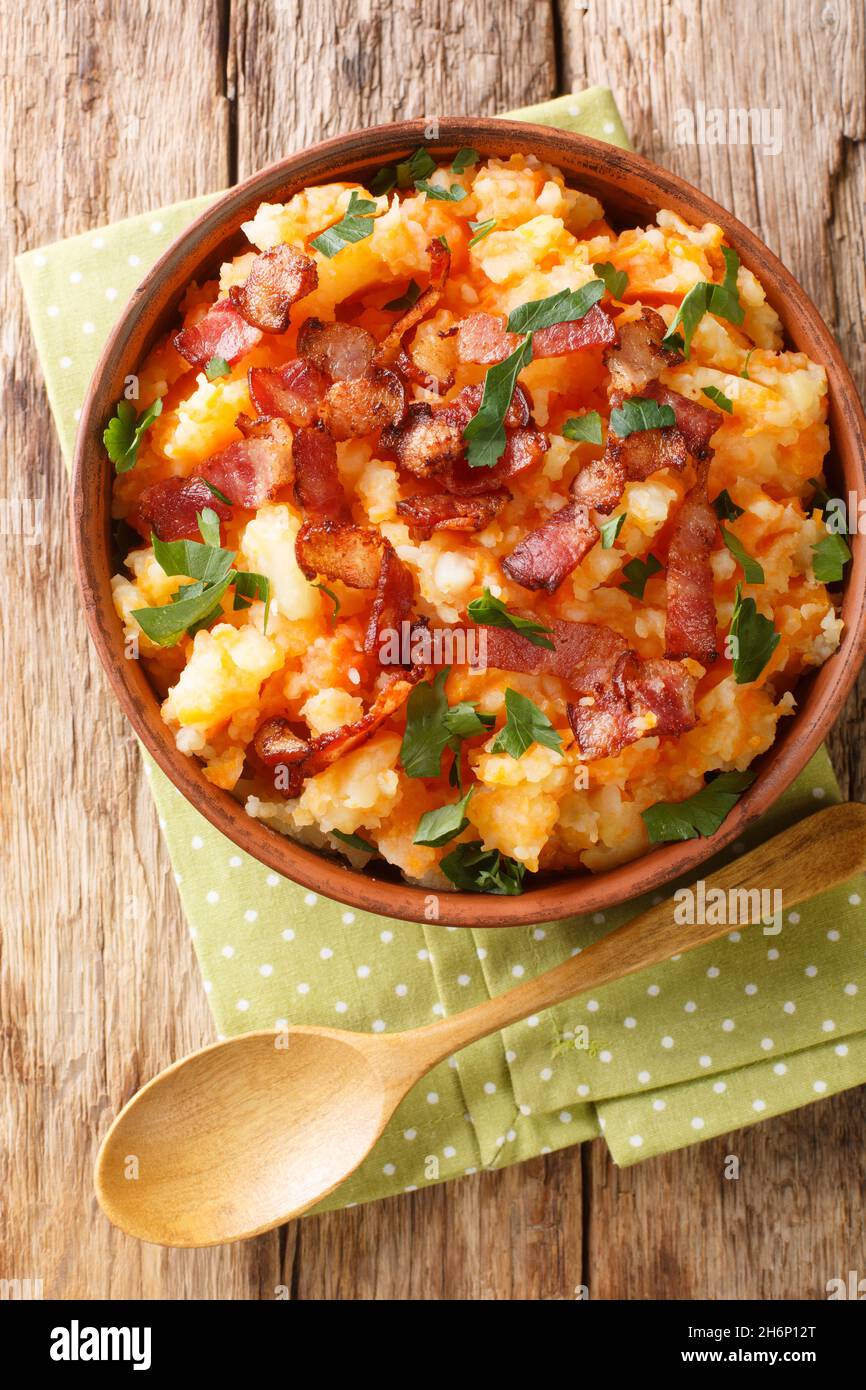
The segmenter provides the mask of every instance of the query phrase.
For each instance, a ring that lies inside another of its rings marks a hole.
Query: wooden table
[[[45,497],[46,537],[38,547],[0,536],[4,689],[0,710],[2,765],[2,1113],[0,1278],[42,1278],[46,1297],[270,1299],[281,1284],[296,1298],[570,1299],[582,1283],[594,1298],[824,1297],[828,1278],[865,1271],[863,1139],[866,1091],[849,1092],[782,1119],[623,1171],[614,1169],[601,1142],[360,1209],[307,1220],[238,1247],[188,1253],[141,1246],[112,1230],[96,1208],[89,1176],[97,1138],[120,1103],[155,1070],[212,1037],[212,1025],[132,734],[117,711],[87,640],[73,587],[66,519],[67,488],[9,253],[229,183],[309,142],[366,124],[423,114],[496,112],[598,82],[612,86],[638,149],[701,186],[759,232],[805,284],[842,342],[863,388],[866,135],[863,11],[859,0],[557,0],[124,0],[26,5],[0,0],[3,206],[2,359],[5,380],[4,497]],[[745,145],[678,144],[677,110],[710,107],[779,110],[783,144],[776,156]],[[850,795],[866,799],[862,681],[832,741],[835,765]],[[737,1182],[722,1176],[728,1153],[741,1159]]]

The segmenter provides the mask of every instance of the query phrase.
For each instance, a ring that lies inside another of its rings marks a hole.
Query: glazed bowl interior
[[[783,266],[748,229],[689,184],[641,157],[573,133],[508,120],[441,119],[437,141],[426,140],[424,120],[384,126],[327,141],[264,170],[217,200],[164,254],[135,293],[107,343],[83,407],[74,462],[72,513],[76,567],[88,626],[116,695],[145,747],[183,795],[237,846],[289,879],[357,908],[403,919],[470,926],[502,926],[537,922],[609,907],[694,870],[736,837],[777,799],[807,762],[838,714],[863,658],[866,641],[866,539],[852,536],[853,563],[848,567],[842,609],[845,624],[841,648],[820,670],[797,685],[797,715],[783,720],[775,744],[753,764],[758,777],[713,837],[657,847],[642,858],[600,874],[574,873],[540,876],[519,898],[460,893],[436,893],[400,882],[396,871],[376,861],[362,873],[334,857],[305,848],[248,816],[240,802],[205,779],[198,762],[178,751],[140,662],[126,658],[122,627],[112,605],[110,581],[118,566],[111,539],[111,471],[102,446],[102,431],[122,393],[125,376],[137,370],[152,346],[177,321],[179,304],[189,280],[209,278],[244,245],[240,226],[264,202],[283,202],[307,185],[363,176],[425,144],[442,159],[469,145],[485,156],[534,155],[561,168],[570,183],[598,197],[615,227],[652,222],[659,207],[670,208],[691,223],[717,222],[745,265],[756,273],[784,326],[788,343],[827,368],[832,452],[825,466],[834,494],[864,496],[864,418],[851,378],[819,313]]]

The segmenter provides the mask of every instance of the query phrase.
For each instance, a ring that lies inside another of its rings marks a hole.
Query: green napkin
[[[437,1068],[405,1101],[373,1155],[324,1207],[347,1206],[489,1167],[498,1167],[603,1134],[617,1164],[629,1164],[794,1108],[866,1080],[866,1044],[859,991],[865,984],[866,928],[859,880],[786,914],[781,934],[767,937],[759,926],[733,931],[725,940],[495,1034]],[[415,925],[352,911],[292,884],[241,853],[193,810],[146,757],[145,763],[220,1036],[297,1022],[378,1031],[409,1028],[473,1005],[553,966],[634,914],[645,902],[548,925],[486,931]],[[22,255],[17,261],[64,455],[71,452],[78,410],[101,344],[119,310],[155,258],[211,199],[206,196]],[[583,131],[621,146],[629,144],[610,92],[598,88],[511,114]],[[826,754],[822,751],[750,838],[752,843],[839,796]],[[570,1045],[568,1036],[577,1032],[586,1049]]]

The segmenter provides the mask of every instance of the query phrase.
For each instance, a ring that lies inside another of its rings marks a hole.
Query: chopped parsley
[[[671,406],[649,399],[634,397],[624,400],[621,407],[614,408],[611,412],[610,421],[611,430],[621,439],[634,433],[675,425],[675,415]]]
[[[759,613],[754,598],[742,599],[740,585],[738,585],[728,638],[728,650],[733,662],[735,680],[736,684],[747,684],[756,680],[768,663],[780,641],[780,634],[775,631],[772,621]]]
[[[812,547],[812,564],[815,577],[821,583],[835,583],[842,580],[845,565],[852,557],[851,551],[844,537],[837,533],[830,533]]]
[[[414,279],[410,279],[408,286],[402,295],[384,304],[383,309],[391,311],[404,311],[410,309],[417,301],[421,293],[420,288],[417,284]]]
[[[420,180],[427,179],[436,169],[436,162],[424,146],[417,148],[408,160],[398,163],[395,170],[396,184],[402,189],[407,189]]]
[[[412,689],[407,704],[406,726],[400,752],[400,762],[409,777],[438,777],[441,772],[442,753],[448,748],[459,757],[462,740],[490,731],[496,716],[480,713],[474,703],[464,701],[450,707],[444,689],[450,668],[442,668],[432,682],[421,682]]]
[[[525,869],[523,864],[495,850],[485,850],[480,840],[461,844],[441,860],[440,868],[458,890],[501,895],[517,895],[521,893]]]
[[[736,504],[725,488],[714,500],[712,505],[719,519],[723,521],[733,521],[743,515],[743,509]]]
[[[329,832],[332,837],[337,839],[351,848],[367,853],[375,854],[377,852],[375,846],[357,834],[352,834],[333,829]]]
[[[589,411],[579,417],[573,417],[564,422],[562,429],[562,435],[569,440],[577,442],[586,442],[601,446],[602,440],[602,422],[601,415],[596,411]]]
[[[643,600],[646,583],[652,575],[661,571],[663,567],[659,560],[651,552],[645,561],[637,557],[623,567],[623,572],[626,577],[626,582],[621,586],[624,590],[638,599]]]
[[[531,301],[517,307],[509,315],[507,325],[509,332],[528,333],[564,322],[578,320],[584,317],[592,306],[600,300],[604,292],[604,283],[600,280],[593,280],[576,290],[562,290],[541,300]]]
[[[377,209],[376,203],[361,196],[358,191],[353,189],[345,213],[339,221],[312,239],[310,245],[330,260],[349,244],[356,243],[370,236],[373,230],[373,215]]]
[[[497,219],[491,219],[476,221],[470,220],[468,225],[474,234],[468,244],[471,248],[492,232],[497,224]]]
[[[492,595],[486,587],[483,596],[471,601],[467,609],[468,616],[476,624],[512,630],[524,637],[534,645],[550,650],[556,650],[548,635],[552,630],[533,619],[528,619],[511,613],[503,602]]]
[[[221,502],[230,507],[234,505],[229,498],[206,478],[201,479],[212,494]]]
[[[702,393],[727,413],[733,414],[733,404],[730,398],[723,393],[720,388],[711,385],[702,389]]]
[[[455,155],[451,165],[454,172],[460,174],[477,163],[480,157],[478,151],[470,147],[466,147],[459,150]]]
[[[737,275],[740,263],[737,253],[732,248],[722,247],[722,253],[725,263],[725,276],[721,285],[705,281],[699,282],[686,294],[662,343],[663,348],[679,350],[688,359],[693,334],[704,315],[710,312],[735,324],[743,323],[744,309],[740,303],[737,288]],[[677,332],[678,327],[682,329],[682,333]]]
[[[651,843],[686,840],[715,834],[741,795],[754,781],[756,773],[746,770],[725,772],[715,777],[694,795],[680,802],[659,802],[641,812]]]
[[[491,748],[494,753],[505,753],[518,760],[535,742],[560,752],[562,740],[546,716],[531,700],[509,687],[505,693],[506,722],[495,738]]]
[[[419,179],[414,182],[416,190],[425,194],[427,198],[436,201],[459,202],[467,197],[467,191],[460,184],[452,183],[449,189],[436,185],[430,184],[426,179]]]
[[[205,374],[208,380],[212,381],[230,375],[231,368],[226,359],[218,356],[214,356],[205,364]]]
[[[756,350],[753,346],[748,352],[745,359],[742,372],[740,373],[741,379],[751,380],[748,369],[751,357]]]
[[[629,283],[629,278],[627,272],[616,270],[611,261],[593,264],[593,271],[604,283],[606,289],[613,299],[621,301]]]
[[[463,831],[469,823],[464,812],[475,789],[473,785],[458,801],[424,813],[420,818],[414,838],[415,844],[438,847],[445,844]]]
[[[320,581],[312,581],[312,587],[318,588],[330,598],[334,605],[333,611],[330,615],[330,621],[333,626],[341,607],[341,602],[336,593]]]
[[[115,466],[116,473],[121,474],[134,468],[143,436],[163,410],[162,399],[158,398],[139,417],[132,402],[123,400],[118,403],[115,413],[103,433],[103,442],[109,457]]]
[[[620,532],[627,516],[627,511],[603,521],[599,528],[601,538],[602,548],[606,550],[612,547]]]
[[[723,524],[721,530],[724,542],[730,552],[743,569],[746,582],[752,584],[760,584],[765,582],[764,570],[760,563],[746,552],[739,538]]]

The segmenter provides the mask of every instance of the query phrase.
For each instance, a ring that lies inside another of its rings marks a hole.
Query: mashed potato
[[[190,287],[183,303],[185,328],[203,324],[212,304],[242,290],[262,254],[288,245],[315,258],[317,285],[293,305],[287,332],[266,332],[235,360],[190,364],[169,340],[157,344],[141,371],[144,407],[160,397],[163,409],[141,443],[135,468],[117,475],[113,510],[143,533],[113,583],[116,610],[163,698],[162,714],[182,750],[201,759],[212,784],[245,796],[248,811],[275,829],[363,866],[376,853],[414,882],[449,888],[448,857],[465,844],[518,873],[610,868],[648,850],[643,811],[660,801],[682,801],[700,790],[708,773],[743,771],[774,742],[778,721],[794,711],[797,676],[831,657],[842,637],[837,599],[815,572],[815,554],[829,534],[814,495],[829,443],[824,367],[784,347],[782,327],[757,278],[741,265],[734,271],[741,321],[706,311],[695,328],[688,357],[666,362],[660,385],[700,405],[722,402],[707,479],[710,499],[727,494],[727,544],[719,536],[708,562],[720,633],[731,623],[738,587],[778,633],[778,646],[755,680],[738,684],[728,649],[713,663],[685,662],[696,685],[694,726],[677,735],[654,733],[656,715],[647,714],[631,742],[606,756],[584,757],[565,713],[574,693],[559,675],[473,669],[454,658],[438,698],[476,724],[444,745],[440,764],[413,776],[406,726],[418,717],[414,694],[332,762],[323,757],[281,795],[252,742],[271,720],[295,739],[324,748],[361,722],[389,687],[366,641],[375,589],[304,572],[296,546],[306,516],[290,477],[283,475],[260,505],[232,504],[221,513],[220,543],[262,586],[240,603],[230,587],[201,626],[163,647],[143,614],[168,610],[190,580],[137,520],[146,490],[201,476],[206,464],[246,437],[258,412],[246,368],[281,368],[298,358],[298,329],[309,318],[353,323],[381,344],[395,321],[394,299],[408,304],[435,271],[435,238],[447,241],[451,268],[443,291],[405,337],[399,370],[410,410],[422,413],[484,380],[490,364],[461,360],[456,328],[471,313],[506,316],[520,305],[587,286],[603,263],[628,278],[604,305],[619,329],[652,306],[669,327],[689,290],[724,277],[723,230],[711,223],[695,228],[663,209],[653,225],[613,233],[597,200],[567,185],[561,172],[532,158],[517,156],[421,173],[428,186],[375,193],[342,182],[303,190],[284,204],[263,204],[243,228],[250,247],[221,267],[219,281]],[[352,525],[373,531],[411,577],[414,616],[433,630],[471,627],[466,610],[485,595],[548,628],[558,621],[608,625],[643,662],[664,658],[667,593],[664,560],[675,518],[696,476],[696,460],[627,481],[613,511],[595,515],[600,537],[554,591],[529,591],[501,566],[524,536],[569,502],[572,480],[603,451],[591,440],[574,440],[569,420],[610,410],[605,356],[597,347],[534,359],[520,374],[547,447],[533,466],[508,478],[505,502],[475,530],[419,529],[400,505],[432,485],[406,469],[378,428],[336,444],[336,469]],[[369,221],[366,234],[327,255],[310,242],[352,212],[360,195]],[[501,743],[515,695],[537,711],[524,747]],[[426,817],[469,793],[444,838],[418,833]],[[762,581],[747,583],[737,546],[761,567]]]

